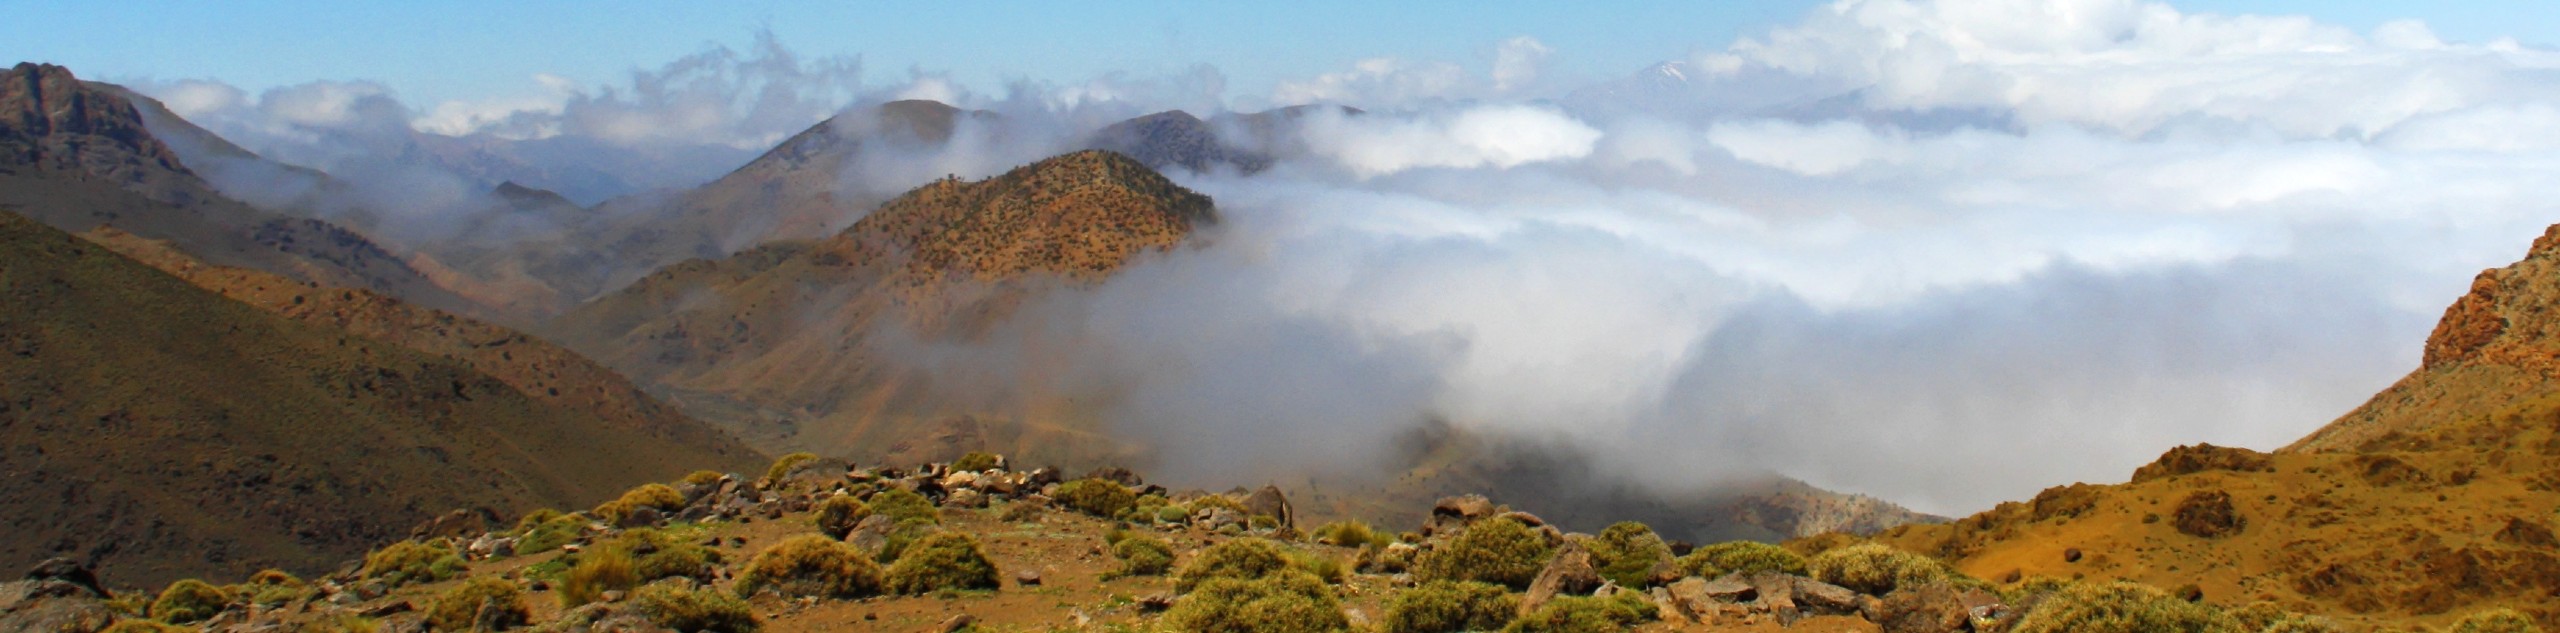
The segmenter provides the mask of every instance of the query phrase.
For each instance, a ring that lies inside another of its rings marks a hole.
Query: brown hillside
[[[144,111],[122,96],[130,92],[113,86],[83,82],[59,66],[22,63],[0,76],[0,204],[53,227],[76,232],[108,224],[151,238],[168,240],[183,250],[222,265],[248,267],[328,285],[371,288],[439,309],[473,312],[477,305],[440,287],[367,238],[328,222],[280,217],[221,196],[146,127]],[[239,151],[223,142],[217,153]],[[190,136],[190,142],[212,142]]]
[[[254,270],[207,265],[160,241],[152,240],[104,226],[80,236],[222,296],[294,319],[457,361],[499,380],[541,403],[590,414],[621,430],[693,448],[724,463],[737,464],[761,458],[727,434],[687,417],[644,393],[620,375],[566,349],[510,329],[442,311],[419,307],[367,290],[323,287]]]
[[[2124,485],[2068,485],[1946,525],[1910,527],[1886,533],[1890,543],[1948,558],[1970,573],[1992,579],[2032,576],[2128,578],[2166,587],[2196,584],[2210,601],[2234,605],[2263,600],[2364,623],[2415,621],[2439,624],[2480,608],[2503,605],[2525,610],[2549,628],[2560,624],[2560,543],[2550,536],[2560,509],[2560,393],[2553,381],[2560,320],[2551,309],[2560,294],[2560,227],[2554,227],[2515,265],[2482,273],[2430,336],[2423,366],[2355,411],[2275,454],[2206,446],[2181,447],[2140,470]]]
[[[1213,216],[1210,199],[1180,188],[1128,158],[1104,152],[1080,152],[1046,160],[982,182],[941,181],[899,196],[837,235],[821,242],[777,242],[722,259],[680,263],[569,314],[552,326],[566,342],[642,380],[661,384],[692,413],[727,423],[761,449],[780,452],[807,449],[859,457],[878,457],[941,429],[987,438],[1028,457],[1092,459],[1092,422],[1052,408],[1071,404],[961,402],[935,383],[936,374],[901,359],[876,336],[887,330],[930,336],[965,336],[1041,287],[1097,281],[1143,253],[1172,247]]]
[[[0,416],[0,446],[11,452],[0,485],[0,521],[14,537],[0,542],[0,564],[22,566],[57,554],[89,559],[125,582],[158,582],[191,574],[239,575],[266,566],[321,573],[452,508],[481,508],[508,514],[535,507],[589,505],[640,481],[663,479],[701,465],[734,464],[743,459],[635,432],[585,411],[536,399],[467,364],[282,316],[216,295],[135,261],[14,214],[0,214]]]

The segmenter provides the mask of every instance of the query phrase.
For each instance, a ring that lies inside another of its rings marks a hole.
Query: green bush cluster
[[[1204,550],[1176,574],[1176,591],[1189,592],[1201,583],[1214,578],[1254,580],[1287,569],[1291,566],[1290,556],[1284,547],[1270,540],[1257,538],[1238,538],[1221,543]]]
[[[192,633],[198,629],[164,623],[154,620],[130,618],[123,618],[99,632],[102,633]]]
[[[909,490],[893,488],[873,494],[865,503],[870,512],[888,517],[895,522],[922,521],[930,523],[940,523],[939,511],[930,500],[919,494]]]
[[[632,592],[630,603],[653,622],[672,630],[696,633],[755,633],[762,624],[749,604],[739,599],[680,580],[652,582]]]
[[[863,519],[871,516],[872,510],[861,501],[849,495],[837,495],[828,497],[817,504],[813,512],[813,521],[820,531],[832,538],[843,539],[855,529]]]
[[[973,451],[965,454],[951,464],[950,468],[955,471],[976,472],[994,469],[999,466],[1000,458],[987,452]]]
[[[1331,522],[1320,526],[1310,533],[1312,540],[1320,544],[1347,547],[1382,546],[1395,542],[1391,536],[1377,531],[1364,522],[1353,520]]]
[[[1169,543],[1156,537],[1134,534],[1128,534],[1109,539],[1111,550],[1120,563],[1118,568],[1106,574],[1105,579],[1133,576],[1154,576],[1163,575],[1172,568],[1175,556]]]
[[[2450,633],[2541,633],[2542,629],[2537,625],[2531,617],[2512,609],[2498,608],[2471,614],[2460,621],[2451,629]]]
[[[883,587],[882,573],[878,565],[851,545],[816,534],[805,534],[784,541],[755,555],[739,574],[735,587],[741,597],[751,596],[769,587],[788,597],[814,596],[832,598],[859,598],[881,594]]]
[[[566,515],[550,510],[542,510],[526,516],[517,527],[517,542],[514,549],[518,554],[532,554],[556,550],[576,540],[590,521],[579,515]]]
[[[789,474],[790,470],[802,463],[818,459],[816,454],[804,452],[795,452],[778,457],[768,468],[761,481],[763,486],[768,487],[778,483]]]
[[[948,590],[994,590],[1001,586],[998,571],[986,556],[980,543],[970,535],[954,532],[943,532],[930,535],[906,547],[885,574],[888,590],[903,594],[916,595]]]
[[[458,554],[443,544],[429,544],[412,541],[402,541],[368,554],[360,573],[365,578],[382,580],[394,586],[413,583],[437,582],[451,578],[463,571],[465,566]]]
[[[907,520],[895,524],[886,535],[878,551],[874,552],[874,559],[882,563],[892,563],[898,559],[910,545],[940,531],[940,526],[933,522],[922,520]]]
[[[1656,565],[1673,559],[1670,548],[1654,531],[1642,523],[1629,521],[1613,524],[1604,529],[1589,545],[1594,564],[1601,576],[1623,587],[1643,588],[1652,584],[1652,573]]]
[[[1487,583],[1434,580],[1397,593],[1388,603],[1379,633],[1441,633],[1465,631],[1491,631],[1501,629],[1512,620],[1519,607],[1518,598],[1503,587]]]
[[[635,528],[569,558],[569,569],[561,581],[558,595],[564,606],[572,607],[596,601],[608,590],[628,591],[661,579],[682,577],[705,581],[722,557],[717,551],[679,540],[656,530]]]
[[[2237,620],[2212,607],[2180,599],[2162,590],[2131,581],[2075,583],[2049,595],[2019,621],[2012,633],[2240,633],[2244,630]],[[1814,561],[1819,568],[1822,559],[1819,555]]]
[[[149,617],[171,624],[185,624],[205,619],[222,611],[230,601],[230,595],[219,587],[197,579],[183,579],[173,583],[163,590],[149,606]]]
[[[705,470],[697,470],[688,474],[678,481],[684,484],[698,486],[705,486],[717,484],[724,474],[715,471]]]
[[[1319,633],[1345,630],[1349,625],[1337,597],[1322,580],[1304,572],[1283,568],[1258,578],[1214,577],[1202,581],[1179,600],[1165,618],[1175,629],[1191,633]]]
[[[681,493],[666,485],[651,483],[631,489],[616,499],[600,505],[593,510],[593,514],[609,523],[616,523],[635,510],[646,507],[669,513],[683,509],[685,501]]]
[[[1807,571],[1815,579],[1870,595],[1885,595],[1900,587],[1950,581],[1960,577],[1942,562],[1924,555],[1902,550],[1880,543],[1864,543],[1823,551],[1806,562]]]
[[[490,630],[501,631],[528,623],[531,611],[524,603],[521,590],[514,583],[495,577],[483,576],[468,580],[444,592],[427,611],[427,623],[436,631],[471,631],[483,623],[479,615],[485,610],[495,609],[495,621],[485,623],[493,626]]]
[[[1090,515],[1103,518],[1118,518],[1125,512],[1135,507],[1138,501],[1137,495],[1119,483],[1099,478],[1088,478],[1062,484],[1057,491],[1056,500],[1063,506]]]
[[[1496,518],[1480,521],[1468,527],[1459,535],[1421,555],[1414,565],[1416,578],[1423,580],[1477,581],[1503,585],[1515,590],[1525,589],[1547,563],[1555,548],[1544,535],[1520,522],[1509,518]]]
[[[1626,630],[1658,617],[1658,610],[1642,595],[1629,591],[1607,597],[1589,596],[1559,596],[1525,616],[1518,618],[1502,629],[1506,633],[1613,633]]]
[[[1804,557],[1777,545],[1752,541],[1731,541],[1702,547],[1679,559],[1678,564],[1687,575],[1715,578],[1728,574],[1778,573],[1802,576],[1807,574],[1807,562]]]
[[[272,607],[291,603],[311,596],[313,591],[306,582],[290,573],[276,569],[265,569],[252,575],[241,589],[246,592],[250,603]]]

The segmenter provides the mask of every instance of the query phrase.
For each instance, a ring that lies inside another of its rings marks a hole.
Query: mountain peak
[[[0,165],[23,165],[77,172],[117,181],[140,181],[149,178],[152,171],[188,172],[173,152],[148,132],[136,107],[118,95],[83,83],[62,66],[21,62],[0,83]]]
[[[948,177],[896,197],[831,240],[824,250],[848,261],[866,261],[900,254],[906,258],[904,274],[935,278],[953,274],[991,279],[1031,272],[1060,273],[1074,278],[1106,275],[1140,252],[1170,246],[1187,237],[1195,225],[1216,221],[1211,199],[1183,188],[1131,157],[1107,150],[1085,150],[1052,157],[976,183]]]

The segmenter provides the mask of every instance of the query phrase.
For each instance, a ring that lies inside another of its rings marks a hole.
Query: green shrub
[[[532,554],[557,550],[563,546],[575,541],[582,533],[589,521],[578,515],[565,515],[545,510],[525,518],[528,523],[544,513],[550,513],[541,521],[528,526],[520,524],[520,534],[514,550],[520,554]]]
[[[1131,534],[1115,540],[1111,545],[1113,554],[1120,562],[1119,568],[1106,574],[1104,579],[1133,576],[1159,576],[1170,570],[1176,557],[1167,541],[1149,536]]]
[[[2454,625],[2449,633],[2541,633],[2542,629],[2530,617],[2512,609],[2504,608],[2498,608],[2470,614]]]
[[[1604,529],[1592,542],[1590,548],[1594,564],[1601,576],[1623,587],[1640,589],[1651,585],[1652,573],[1656,565],[1672,559],[1670,548],[1647,525],[1630,521],[1613,524]]]
[[[631,595],[631,604],[652,621],[671,630],[693,633],[753,633],[760,629],[760,621],[749,604],[739,599],[683,581],[661,581],[642,586]]]
[[[1207,579],[1178,601],[1164,619],[1175,629],[1189,633],[1310,633],[1340,631],[1350,626],[1338,600],[1322,581],[1309,574],[1284,570],[1259,579],[1220,577]]]
[[[223,611],[232,598],[220,588],[197,579],[183,579],[173,583],[163,590],[149,607],[149,615],[154,619],[173,624],[183,624],[202,620]]]
[[[1477,581],[1503,585],[1516,590],[1525,589],[1546,564],[1554,549],[1545,536],[1520,522],[1509,518],[1495,518],[1477,522],[1455,537],[1423,554],[1414,565],[1416,578],[1423,580]]]
[[[2211,607],[2179,599],[2159,589],[2131,582],[2078,583],[2054,593],[2039,603],[2019,621],[2012,633],[2241,633],[2242,629],[2236,620]],[[1816,557],[1817,568],[1822,557]]]
[[[940,531],[938,524],[921,520],[909,520],[896,523],[885,536],[883,543],[878,551],[874,553],[874,559],[882,563],[891,563],[898,559],[910,545]]]
[[[902,594],[917,595],[946,590],[994,590],[1000,587],[999,572],[985,555],[980,543],[970,535],[954,532],[943,532],[928,536],[906,548],[887,571],[885,577],[889,590]]]
[[[1355,560],[1355,567],[1363,573],[1394,574],[1405,573],[1410,570],[1420,549],[1412,547],[1395,547],[1396,542],[1383,545],[1374,544],[1363,546]]]
[[[428,611],[427,622],[436,631],[471,631],[480,623],[479,616],[484,610],[495,609],[497,613],[494,630],[503,630],[528,623],[531,611],[524,603],[521,590],[511,582],[491,576],[481,576],[466,581],[441,594]]]
[[[303,580],[285,571],[274,569],[266,569],[252,575],[243,588],[249,595],[249,603],[276,607],[303,599],[314,593]]]
[[[1807,569],[1815,579],[1871,595],[1884,596],[1899,587],[1950,581],[1960,577],[1940,561],[1923,555],[1902,550],[1880,543],[1864,543],[1821,552],[1807,561]]]
[[[1387,605],[1379,633],[1437,633],[1467,631],[1494,631],[1508,624],[1518,609],[1518,598],[1501,586],[1478,582],[1457,582],[1441,580],[1424,583],[1396,594]]]
[[[1178,506],[1168,506],[1155,509],[1153,517],[1157,523],[1172,524],[1183,524],[1188,518],[1190,514]]]
[[[369,554],[360,573],[365,578],[381,579],[394,586],[406,584],[442,581],[458,574],[465,568],[463,561],[453,550],[442,544],[426,544],[413,541],[401,541]]]
[[[872,514],[872,510],[862,502],[849,495],[835,495],[819,502],[813,512],[813,521],[821,532],[839,540],[843,539],[855,529],[861,521]]]
[[[2344,633],[2344,630],[2325,618],[2297,614],[2286,616],[2257,629],[2258,633]],[[2250,630],[2243,627],[2243,631]]]
[[[788,475],[791,469],[805,462],[817,459],[817,455],[805,452],[798,452],[784,455],[776,459],[769,467],[764,476],[760,481],[763,486],[769,487],[779,482]]]
[[[1801,576],[1808,574],[1806,558],[1777,545],[1752,541],[1731,541],[1702,547],[1677,561],[1680,568],[1689,575],[1713,578],[1729,574],[1777,573]]]
[[[564,606],[572,607],[596,601],[607,590],[629,591],[642,585],[665,578],[684,577],[707,581],[722,557],[717,551],[674,538],[654,529],[633,529],[598,543],[594,547],[563,560],[569,565],[558,594]]]
[[[662,512],[670,513],[683,509],[685,501],[681,493],[666,485],[651,483],[631,489],[613,501],[608,501],[594,509],[593,514],[608,523],[617,523],[630,513],[642,507],[653,508]]]
[[[1559,596],[1527,615],[1513,621],[1502,630],[1506,633],[1615,633],[1656,618],[1658,612],[1647,599],[1630,590],[1610,597],[1582,596]]]
[[[679,479],[680,483],[697,486],[706,486],[717,484],[724,475],[716,471],[704,470],[696,470]]]
[[[985,452],[973,451],[965,454],[951,464],[950,468],[955,471],[978,472],[994,469],[998,467],[1000,460],[997,456]]]
[[[889,517],[893,522],[924,521],[930,523],[940,523],[939,512],[931,501],[920,494],[907,490],[894,488],[876,493],[865,502],[870,512]]]
[[[1371,545],[1383,546],[1394,541],[1390,536],[1376,531],[1364,522],[1352,520],[1330,522],[1317,528],[1309,534],[1315,543],[1346,547],[1361,547]]]
[[[1198,512],[1204,509],[1217,508],[1223,508],[1231,510],[1241,515],[1250,515],[1249,511],[1244,508],[1241,503],[1224,495],[1212,494],[1207,494],[1191,500],[1182,506],[1187,516]]]
[[[641,584],[636,562],[627,552],[600,550],[580,553],[575,563],[571,564],[559,584],[558,597],[564,607],[573,607],[599,601],[604,591],[611,590],[629,590]]]
[[[1135,507],[1137,502],[1137,495],[1117,482],[1096,478],[1089,478],[1061,484],[1057,492],[1056,499],[1061,505],[1089,515],[1104,518],[1115,518]]]
[[[1217,578],[1255,580],[1289,568],[1291,564],[1289,552],[1273,541],[1257,538],[1238,538],[1221,543],[1204,550],[1176,574],[1176,591],[1187,592],[1206,580]]]
[[[788,597],[813,596],[829,598],[859,598],[881,594],[883,582],[879,566],[852,546],[820,535],[808,534],[788,539],[754,556],[740,573],[736,582],[737,593],[745,598],[769,587]]]

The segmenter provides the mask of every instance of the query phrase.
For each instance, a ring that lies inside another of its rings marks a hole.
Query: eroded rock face
[[[102,602],[108,596],[100,587],[93,572],[72,560],[56,558],[39,563],[21,580],[0,584],[0,633],[92,633],[105,629],[116,620],[117,615]]]
[[[2175,513],[2174,527],[2182,533],[2202,538],[2218,538],[2238,533],[2245,529],[2246,521],[2234,507],[2228,494],[2220,490],[2194,492],[2181,501]]]
[[[1293,509],[1281,491],[1274,486],[1267,485],[1247,496],[1241,503],[1249,515],[1275,517],[1281,526],[1295,528]]]
[[[1604,582],[1593,562],[1592,554],[1579,544],[1568,540],[1532,582],[1520,604],[1520,614],[1526,616],[1558,596],[1588,594],[1602,586]]]

